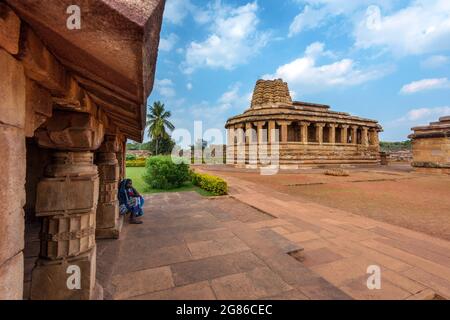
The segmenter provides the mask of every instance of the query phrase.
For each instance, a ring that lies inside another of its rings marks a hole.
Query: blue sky
[[[241,113],[248,108],[252,90],[257,79],[281,78],[288,83],[294,100],[330,104],[333,110],[346,112],[363,117],[377,119],[384,128],[381,139],[385,141],[400,141],[406,139],[411,127],[437,120],[441,116],[450,114],[450,0],[265,0],[254,1],[236,0],[211,1],[195,0],[167,0],[161,36],[155,84],[149,103],[160,99],[172,113],[172,120],[176,127],[192,131],[196,120],[203,122],[203,129],[214,128],[223,129],[227,118]]]

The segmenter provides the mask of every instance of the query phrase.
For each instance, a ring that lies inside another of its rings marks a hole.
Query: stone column
[[[341,143],[347,144],[348,142],[348,130],[349,126],[347,125],[342,125],[341,128],[342,132],[341,130]]]
[[[119,238],[123,220],[119,215],[119,205],[117,196],[118,192],[118,187],[120,176],[119,164],[117,160],[116,154],[119,150],[120,141],[116,135],[106,135],[105,140],[97,153],[97,164],[99,173],[100,183],[99,199],[96,217],[96,238],[101,239],[115,239]]]
[[[308,144],[308,128],[310,124],[309,122],[300,122],[301,128],[301,142],[304,144]]]
[[[278,121],[278,123],[281,127],[281,142],[285,143],[288,142],[288,125],[289,125],[292,123],[288,121]]]
[[[236,157],[236,162],[241,165],[245,164],[246,154],[246,147],[244,139],[245,137],[245,132],[243,128],[245,126],[242,124],[236,124],[235,127],[235,135],[237,135]]]
[[[329,124],[329,143],[334,144],[336,143],[335,138],[335,134],[336,124]]]
[[[374,130],[374,143],[377,147],[379,144],[379,138],[378,131],[376,130]]]
[[[257,138],[258,144],[261,144],[265,142],[264,135],[263,136],[264,131],[263,127],[265,124],[265,122],[255,122],[254,124],[257,128]]]
[[[268,132],[269,138],[269,142],[272,143],[279,142],[277,141],[276,128],[276,122],[273,120],[272,120],[268,122],[268,128],[269,134]]]
[[[227,132],[228,136],[227,139],[228,139],[227,143],[226,152],[226,163],[230,165],[234,164],[235,162],[235,131],[233,126],[231,126],[227,128]]]
[[[36,216],[43,218],[40,237],[41,245],[40,254],[32,273],[31,294],[31,299],[42,300],[82,300],[95,299],[96,259],[95,231],[97,206],[99,195],[99,180],[97,167],[93,163],[94,155],[92,151],[98,149],[102,143],[104,131],[102,123],[89,114],[72,112],[55,111],[53,116],[44,126],[37,130],[35,135],[39,146],[53,149],[52,162],[45,170],[45,175],[40,181],[37,188],[36,207]]]
[[[245,125],[245,134],[247,138],[247,144],[251,144],[255,142],[254,140],[253,133],[253,127],[251,122],[247,122]]]
[[[357,132],[358,126],[351,126],[352,129],[351,134],[352,144],[357,144]]]
[[[363,127],[362,130],[362,145],[364,146],[368,146],[369,144],[368,129],[367,127]]]
[[[316,123],[316,140],[319,144],[323,144],[323,127],[326,125],[322,123]]]

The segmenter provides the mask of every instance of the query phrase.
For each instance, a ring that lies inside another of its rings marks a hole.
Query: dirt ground
[[[345,177],[325,176],[324,169],[307,170],[292,172],[283,172],[273,176],[263,176],[254,171],[236,169],[207,167],[201,168],[226,176],[231,176],[260,184],[266,187],[270,187],[277,191],[289,194],[305,200],[340,209],[371,218],[425,233],[448,240],[450,240],[450,176],[427,175],[410,172],[404,167],[383,167],[360,169],[349,169],[351,176]]]

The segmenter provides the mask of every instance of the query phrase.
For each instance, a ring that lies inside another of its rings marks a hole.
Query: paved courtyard
[[[98,241],[98,277],[105,290],[105,297],[113,299],[400,299],[423,299],[450,298],[450,242],[442,239],[369,218],[280,191],[276,187],[239,178],[224,171],[214,171],[218,175],[222,175],[230,184],[230,197],[204,198],[195,193],[171,193],[148,196],[144,225],[126,225],[120,240]],[[381,268],[381,290],[367,289],[367,267],[374,264]]]
[[[104,287],[105,298],[110,299],[284,299],[350,299],[349,296],[287,253],[296,252],[303,248],[294,241],[287,239],[270,228],[278,219],[231,198],[204,198],[194,192],[160,194],[147,197],[146,213],[143,225],[126,225],[119,240],[98,240],[98,279]]]

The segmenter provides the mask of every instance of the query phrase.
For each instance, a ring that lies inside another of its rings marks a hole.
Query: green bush
[[[207,191],[208,191],[217,196],[226,195],[228,192],[228,187],[226,181],[218,177],[206,174],[200,174],[195,172],[191,174],[193,184]]]
[[[136,160],[137,158],[137,156],[133,154],[128,154],[127,152],[126,157],[126,161],[132,160]]]
[[[182,186],[190,177],[189,167],[186,161],[181,158],[173,158],[170,156],[156,156],[148,159],[146,165],[146,172],[144,176],[144,180],[148,185],[150,187],[154,189],[161,189],[166,190],[176,188]]]

